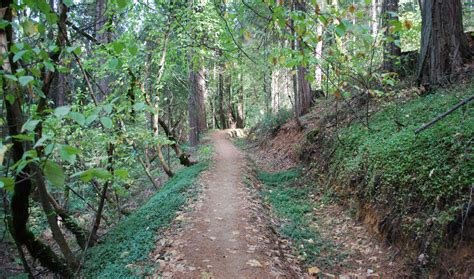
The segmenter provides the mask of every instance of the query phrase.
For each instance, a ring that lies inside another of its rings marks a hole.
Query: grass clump
[[[296,180],[301,177],[301,172],[298,168],[285,171],[273,173],[258,171],[258,178],[264,185],[262,193],[265,202],[270,203],[277,216],[282,222],[282,226],[280,230],[282,234],[292,240],[300,259],[308,266],[315,264],[321,267],[330,267],[334,265],[338,257],[343,255],[337,256],[334,250],[335,246],[332,241],[323,238],[314,225],[317,220],[313,217],[312,210],[314,206],[312,199],[310,198],[312,187],[307,185],[295,186]]]
[[[155,248],[155,243],[157,239],[157,230],[169,225],[175,217],[176,213],[186,202],[192,195],[191,187],[201,171],[207,168],[207,163],[202,162],[195,165],[183,169],[179,172],[162,187],[159,192],[155,195],[143,206],[112,229],[108,233],[101,244],[88,250],[82,277],[89,278],[141,278],[146,275],[152,274],[153,270],[149,267],[136,264],[147,260],[150,252]]]
[[[474,183],[474,161],[472,155],[472,146],[474,134],[474,112],[471,104],[453,113],[418,135],[414,133],[415,129],[459,102],[460,99],[473,94],[473,87],[461,90],[446,90],[430,95],[416,98],[404,104],[392,105],[375,114],[370,122],[370,129],[359,123],[346,128],[340,135],[341,144],[338,148],[332,167],[334,173],[338,173],[339,185],[346,185],[348,192],[355,193],[358,201],[363,205],[370,205],[377,210],[384,222],[382,229],[390,236],[400,239],[416,239],[420,253],[435,253],[446,236],[448,227],[460,216],[462,209],[469,200],[470,188]]]

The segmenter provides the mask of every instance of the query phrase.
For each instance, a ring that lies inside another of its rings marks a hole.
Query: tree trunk
[[[418,62],[418,82],[422,85],[435,85],[444,82],[449,82],[457,73],[466,59],[471,57],[471,52],[464,32],[462,20],[462,9],[460,0],[424,0],[423,6],[421,47]]]
[[[236,107],[236,127],[241,129],[245,127],[244,118],[244,90],[243,85],[242,74],[239,74],[238,77],[239,86],[238,89],[238,101]]]
[[[219,117],[221,125],[221,129],[226,129],[228,128],[225,114],[224,105],[224,80],[223,76],[225,68],[226,67],[222,64],[219,65],[218,82],[218,93]]]
[[[107,0],[97,0],[96,3],[95,26],[94,25],[95,36],[97,40],[100,44],[106,44],[111,41],[111,37],[110,26],[106,26],[110,21],[107,15],[107,4],[108,6]],[[110,92],[108,84],[110,79],[106,76],[99,80],[98,85],[100,90],[97,95],[99,101],[106,97],[101,95],[106,95]],[[105,61],[101,61],[101,65],[105,63]]]
[[[383,56],[383,70],[390,72],[396,72],[396,62],[401,55],[401,51],[400,47],[395,42],[400,40],[398,34],[392,32],[390,26],[390,21],[398,20],[398,0],[384,0],[383,5],[382,11],[383,19],[383,25],[385,28],[384,53]]]
[[[227,108],[226,112],[227,124],[227,128],[235,129],[236,127],[236,122],[232,112],[232,74],[228,73],[225,80],[226,86],[226,93],[227,101],[226,108]]]
[[[167,163],[163,155],[162,150],[162,146],[161,144],[157,144],[156,149],[157,155],[161,165],[164,171],[168,176],[168,177],[172,177],[175,175],[174,174],[171,169],[171,168]],[[153,131],[155,136],[158,136],[158,133],[159,117],[157,113],[156,112],[153,116],[153,124],[152,122],[153,127]]]
[[[188,106],[189,110],[189,125],[190,129],[189,136],[190,145],[195,146],[199,141],[199,137],[201,133],[207,130],[206,110],[205,103],[206,90],[205,75],[205,70],[202,66],[197,71],[193,69],[193,65],[191,65],[190,74],[190,81],[191,87]]]
[[[198,106],[197,102],[198,102],[196,94],[196,77],[197,73],[195,73],[191,68],[190,75],[190,89],[188,101],[188,105],[189,127],[189,142],[191,146],[197,146],[199,139],[199,131],[198,124],[199,126]]]
[[[372,0],[371,7],[371,17],[372,35],[375,36],[377,35],[378,31],[379,20],[378,19],[378,4],[379,0]],[[386,1],[388,0],[383,0]]]
[[[297,91],[296,95],[297,97],[295,101],[296,108],[296,112],[299,117],[309,112],[309,110],[312,104],[311,88],[309,83],[306,78],[307,72],[308,72],[306,67],[302,65],[297,65]],[[295,0],[294,5],[294,10],[306,12],[306,6],[304,1]],[[302,38],[298,36],[295,40],[296,40],[296,47],[302,54],[304,50],[304,46],[302,42]],[[296,32],[293,34],[296,36]]]

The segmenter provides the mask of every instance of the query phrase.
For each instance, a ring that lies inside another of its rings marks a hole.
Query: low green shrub
[[[143,206],[109,231],[102,243],[88,250],[82,276],[86,278],[141,278],[153,271],[145,264],[140,264],[148,259],[149,254],[153,251],[158,236],[157,230],[168,226],[175,217],[177,211],[181,209],[188,199],[194,192],[190,190],[200,172],[207,168],[207,163],[202,162],[190,167],[184,168],[179,172],[162,187],[157,194],[150,199],[148,203]]]
[[[338,175],[339,184],[345,186],[361,204],[368,204],[375,208],[385,221],[386,228],[395,227],[404,236],[419,242],[419,251],[435,253],[446,238],[447,225],[452,222],[461,214],[461,210],[469,199],[471,186],[474,185],[474,162],[472,153],[474,133],[474,111],[471,104],[453,113],[419,134],[415,134],[415,129],[451,107],[467,96],[473,94],[474,90],[471,88],[443,90],[435,94],[416,98],[402,105],[393,104],[377,113],[371,119],[369,129],[360,123],[352,125],[341,132],[340,143],[331,170]]]
[[[335,246],[333,242],[322,237],[314,225],[318,221],[314,219],[312,212],[314,203],[310,197],[313,187],[306,185],[295,186],[296,181],[302,175],[299,169],[293,169],[275,173],[270,173],[261,171],[257,171],[259,180],[263,182],[264,186],[262,193],[264,201],[271,205],[277,217],[281,220],[282,224],[280,231],[283,235],[293,241],[294,247],[306,266],[310,266],[315,264],[321,267],[332,267],[338,259],[345,255],[336,255],[334,248]]]
[[[289,109],[281,109],[275,114],[268,114],[262,119],[261,124],[261,128],[262,132],[270,132],[271,134],[275,134],[281,127],[284,124],[293,116],[293,111]]]

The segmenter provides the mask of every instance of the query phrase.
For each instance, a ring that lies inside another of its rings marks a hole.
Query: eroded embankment
[[[474,93],[471,84],[447,90],[439,90],[435,94],[383,103],[378,107],[380,111],[371,113],[368,126],[363,117],[358,119],[348,110],[340,110],[337,118],[332,111],[326,111],[317,106],[314,113],[306,116],[301,120],[305,128],[301,132],[292,121],[283,124],[269,136],[269,130],[255,132],[261,134],[255,138],[268,138],[255,153],[261,160],[269,162],[271,171],[303,163],[316,191],[321,195],[334,197],[350,208],[356,218],[364,222],[367,229],[401,251],[395,254],[404,258],[412,275],[435,274],[463,277],[474,274],[474,223],[472,203],[472,187],[474,183],[474,163],[472,152],[474,133],[474,112],[471,104],[453,113],[432,127],[419,134],[415,134],[416,128],[453,106],[461,99]]]

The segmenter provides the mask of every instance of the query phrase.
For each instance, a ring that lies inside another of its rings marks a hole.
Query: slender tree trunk
[[[191,68],[190,73],[190,87],[188,101],[188,106],[189,128],[189,142],[191,146],[197,146],[199,139],[199,129],[198,108],[196,92],[195,86],[196,74]]]
[[[389,72],[396,72],[396,63],[401,54],[401,49],[395,41],[399,41],[399,35],[391,31],[390,25],[390,21],[398,20],[398,0],[384,0],[383,5],[382,11],[383,19],[383,25],[385,29],[384,54],[383,69]]]
[[[379,0],[372,0],[371,7],[371,17],[372,35],[375,36],[377,35],[378,31],[379,20],[378,15],[378,4]],[[385,1],[387,0],[383,0]]]
[[[472,54],[465,35],[462,20],[462,8],[460,0],[424,0],[422,19],[422,28],[421,47],[418,62],[418,82],[422,85],[433,85],[445,82],[449,82],[458,72],[466,59],[470,58]]]
[[[94,25],[95,36],[97,40],[100,44],[106,44],[111,41],[111,37],[110,26],[106,25],[110,23],[107,13],[107,5],[110,4],[107,0],[96,0],[95,26]],[[108,84],[110,79],[106,76],[99,80],[99,84],[98,85],[100,89],[97,95],[98,101],[102,100],[105,96],[101,96],[104,94],[106,95],[110,92]],[[105,63],[105,61],[101,61],[101,65]]]
[[[224,105],[224,80],[223,76],[225,68],[224,64],[220,64],[219,66],[219,70],[218,77],[219,75],[218,82],[218,93],[219,113],[219,117],[221,125],[221,129],[226,129],[228,128],[225,114]]]
[[[244,120],[244,92],[242,74],[239,74],[238,77],[239,86],[238,91],[238,100],[236,110],[236,127],[239,128],[244,128],[245,125]]]
[[[230,72],[226,75],[225,84],[226,82],[226,91],[225,89],[226,97],[226,105],[227,111],[226,109],[227,126],[228,128],[235,129],[236,127],[236,123],[235,118],[233,114],[232,108],[233,103],[232,88],[232,76]]]
[[[161,165],[163,169],[168,176],[169,177],[173,177],[174,175],[173,171],[172,171],[170,166],[167,163],[163,155],[162,150],[162,146],[161,144],[157,144],[156,149],[157,155]],[[153,131],[155,136],[158,136],[159,129],[158,128],[159,122],[159,118],[158,114],[154,114],[153,117]]]
[[[42,171],[37,165],[33,165],[32,170],[34,174],[42,206],[47,218],[47,221],[52,232],[53,238],[58,245],[67,262],[72,268],[76,268],[78,264],[59,226],[57,222],[57,217],[55,211],[51,205],[49,200],[49,196],[42,172]]]

